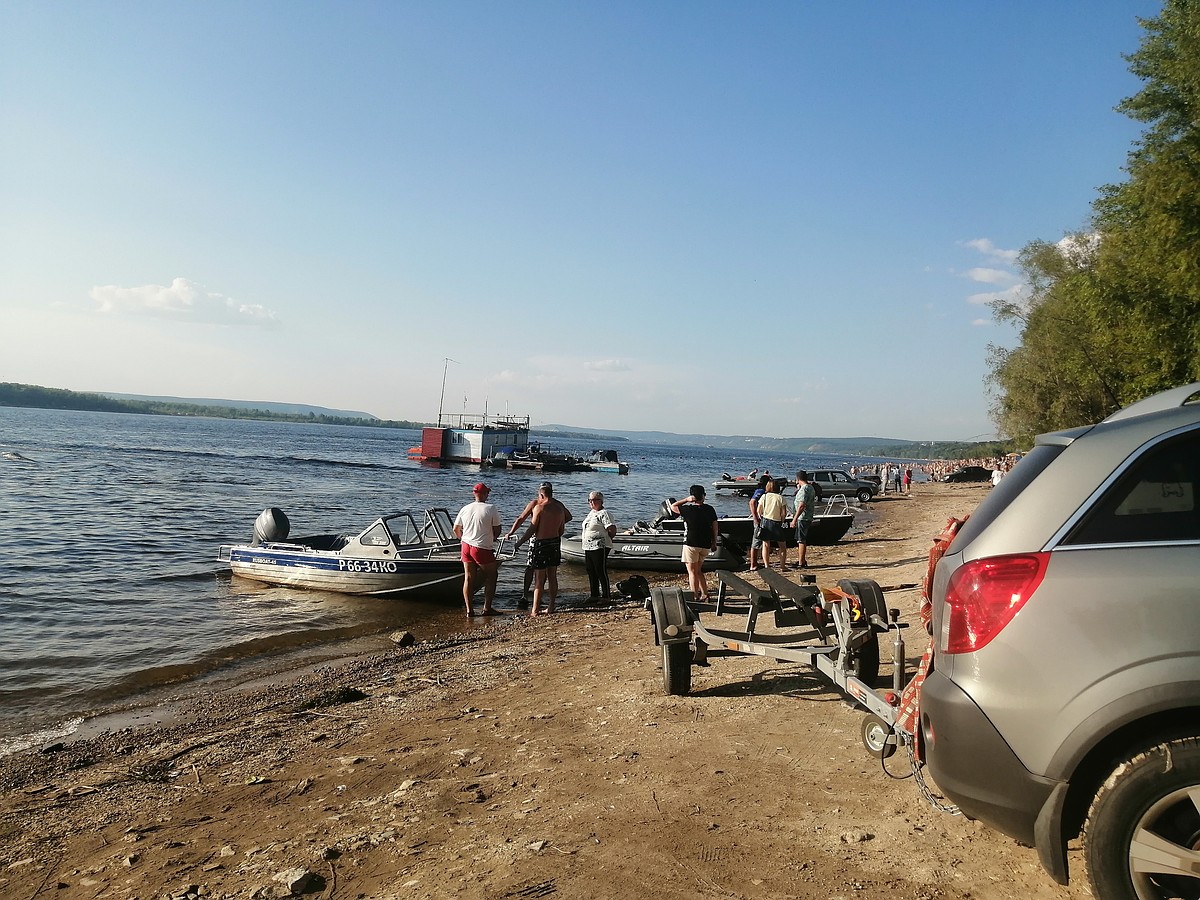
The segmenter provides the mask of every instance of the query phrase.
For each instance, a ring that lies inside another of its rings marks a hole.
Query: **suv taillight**
[[[947,587],[943,617],[944,652],[952,654],[974,652],[986,646],[1013,618],[1039,586],[1047,568],[1049,552],[978,559],[967,563],[954,572]]]

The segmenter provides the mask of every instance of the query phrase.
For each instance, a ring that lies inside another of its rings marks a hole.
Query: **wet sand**
[[[1062,889],[1043,875],[1034,851],[974,823],[937,812],[919,796],[900,754],[883,771],[858,742],[863,715],[809,668],[741,656],[694,670],[690,696],[667,697],[647,614],[639,602],[590,608],[579,594],[560,598],[560,613],[535,619],[515,613],[404,649],[370,642],[342,648],[356,655],[253,678],[190,685],[163,702],[84,740],[0,759],[0,897],[457,897],[645,897],[1064,898],[1089,896],[1082,882]],[[927,550],[947,517],[968,515],[988,490],[982,486],[929,484],[909,495],[880,497],[848,541],[809,552],[818,584],[870,577],[887,589],[886,600],[914,625]],[[907,634],[910,658],[924,647],[923,633],[912,627]],[[654,576],[653,583],[683,584],[682,576]]]

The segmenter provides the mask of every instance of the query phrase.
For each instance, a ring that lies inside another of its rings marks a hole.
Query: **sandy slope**
[[[211,692],[185,703],[174,725],[108,734],[51,752],[0,759],[0,897],[279,897],[293,890],[324,897],[590,898],[1061,898],[1089,896],[1082,880],[1065,890],[1042,874],[1035,852],[981,826],[937,811],[922,800],[912,780],[891,779],[858,743],[861,714],[809,670],[757,658],[722,660],[694,672],[691,696],[666,696],[646,614],[639,604],[598,611],[570,604],[563,612],[536,620],[511,615],[460,637],[329,666],[273,682]],[[920,485],[914,497],[878,499],[870,524],[841,545],[811,551],[819,579],[872,578],[887,587],[919,582],[932,537],[950,515],[969,514],[987,489],[976,485]],[[918,592],[890,591],[886,599],[915,624]],[[921,631],[909,630],[910,657],[923,647]],[[907,774],[900,754],[887,763],[894,775]]]

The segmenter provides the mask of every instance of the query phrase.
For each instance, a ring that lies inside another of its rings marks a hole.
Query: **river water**
[[[357,531],[377,516],[401,508],[445,506],[453,513],[471,498],[471,486],[481,478],[489,482],[506,528],[535,493],[543,474],[409,461],[407,449],[419,442],[419,432],[381,428],[27,409],[0,408],[0,754],[72,731],[87,713],[134,704],[148,692],[300,648],[328,646],[347,639],[405,628],[423,638],[473,628],[455,605],[272,588],[233,577],[215,558],[219,544],[249,541],[255,516],[267,506],[281,507],[289,516],[294,534]],[[846,465],[844,457],[799,456],[752,450],[741,459],[724,450],[628,442],[608,443],[632,467],[629,476],[588,472],[550,475],[559,498],[581,519],[589,490],[600,489],[620,529],[654,516],[662,498],[685,495],[691,482],[709,485],[723,473],[768,468],[778,473]],[[502,566],[497,606],[513,609],[520,593],[521,566]],[[567,565],[560,569],[561,596],[588,592],[584,570]],[[745,500],[709,491],[719,514],[744,514]],[[551,449],[585,453],[598,448],[595,441],[561,439]]]

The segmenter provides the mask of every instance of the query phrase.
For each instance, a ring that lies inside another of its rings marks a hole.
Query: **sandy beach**
[[[373,652],[248,683],[194,686],[178,694],[158,725],[125,728],[0,759],[0,896],[7,898],[312,897],[365,898],[646,898],[1034,898],[1087,898],[1078,850],[1070,854],[1076,880],[1069,889],[1053,884],[1041,869],[1034,851],[978,824],[937,811],[921,798],[902,753],[881,766],[859,744],[863,714],[811,670],[759,658],[736,658],[694,670],[690,696],[666,696],[647,613],[639,602],[595,609],[568,595],[552,617],[510,615],[454,635]],[[809,551],[819,584],[835,585],[839,578],[874,578],[907,622],[910,666],[926,644],[917,620],[918,590],[932,538],[950,515],[968,515],[989,489],[981,485],[918,484],[911,495],[878,497],[863,528],[841,544]],[[655,583],[683,584],[682,576],[657,576]]]

